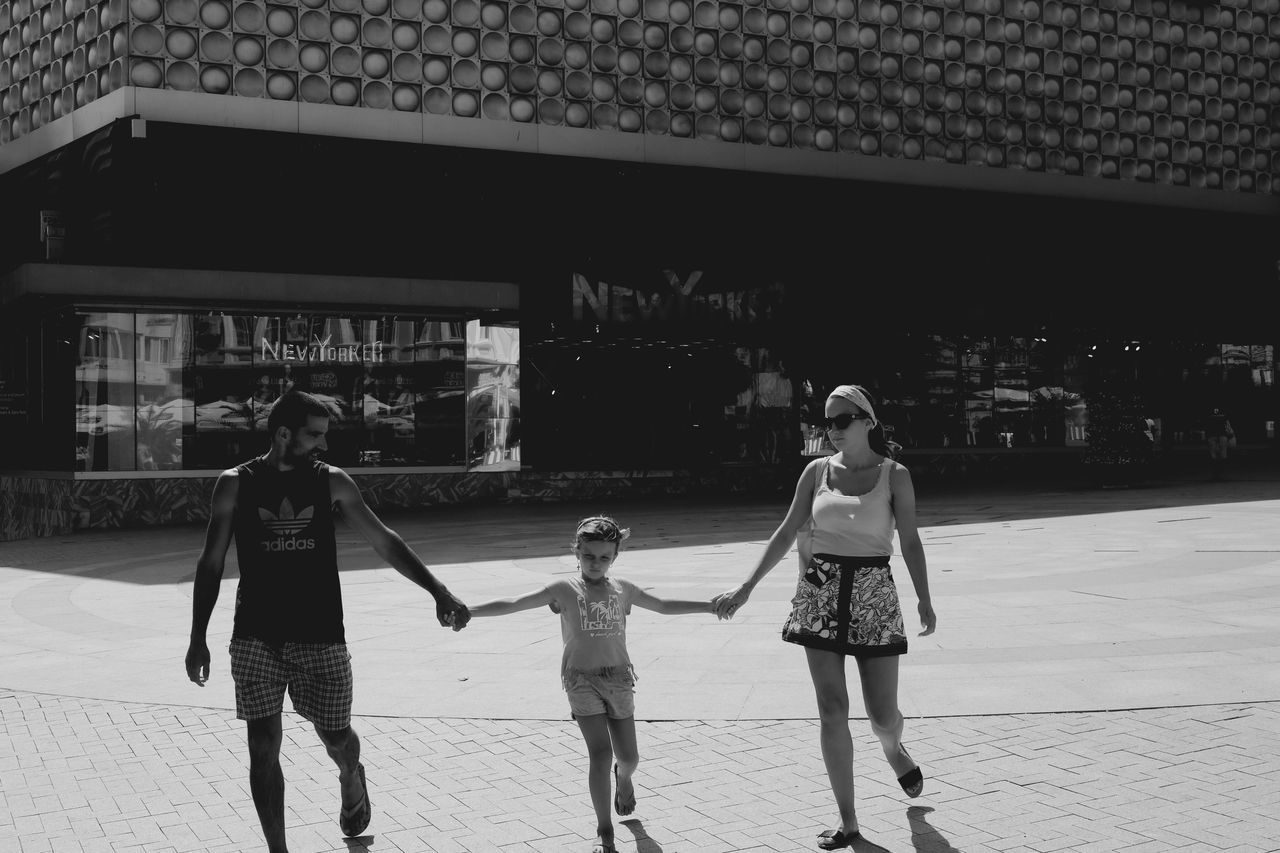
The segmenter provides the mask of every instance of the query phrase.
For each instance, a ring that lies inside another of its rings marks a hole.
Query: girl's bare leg
[[[612,849],[614,842],[614,829],[611,816],[611,783],[610,779],[613,757],[609,725],[605,714],[578,716],[577,721],[587,746],[589,757],[589,789],[593,807],[597,818],[597,835],[607,849]]]
[[[617,766],[617,797],[622,815],[629,815],[634,809],[636,800],[632,778],[639,761],[634,717],[620,719],[608,718],[608,725]]]

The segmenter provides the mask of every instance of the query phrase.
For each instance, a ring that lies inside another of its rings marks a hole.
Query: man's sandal
[[[825,831],[818,836],[818,847],[825,850],[835,850],[852,846],[861,837],[860,832],[856,830],[851,833],[846,833],[842,830],[837,829]]]
[[[917,765],[911,770],[899,777],[898,782],[906,794],[911,798],[919,797],[923,791],[924,781],[922,772]],[[905,747],[899,744],[899,751],[909,759],[911,758]]]
[[[361,835],[368,826],[371,820],[371,809],[363,765],[358,762],[357,771],[360,779],[362,791],[361,801],[351,808],[343,808],[340,813],[339,823],[342,831],[347,837],[353,837]]]
[[[592,849],[592,853],[616,853],[616,847],[611,843],[608,844],[598,839]]]

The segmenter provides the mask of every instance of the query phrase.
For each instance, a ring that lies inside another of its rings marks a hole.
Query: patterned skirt
[[[782,639],[787,642],[859,657],[871,657],[906,654],[907,648],[902,612],[887,557],[851,557],[817,553],[812,557],[799,581],[790,616],[782,628]]]

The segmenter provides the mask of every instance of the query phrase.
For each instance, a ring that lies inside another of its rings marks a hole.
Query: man
[[[460,631],[470,618],[469,610],[438,581],[398,534],[386,527],[366,505],[350,475],[315,458],[325,450],[330,411],[312,395],[292,390],[281,397],[270,414],[268,429],[272,444],[269,453],[220,474],[214,489],[210,519],[195,578],[191,640],[185,661],[188,677],[202,687],[209,675],[210,657],[205,635],[219,592],[229,540],[235,534],[240,572],[230,653],[238,717],[247,721],[251,791],[270,853],[285,853],[284,782],[279,760],[283,698],[287,689],[295,710],[312,723],[338,768],[341,798],[340,827],[347,836],[361,835],[372,817],[358,737],[350,725],[352,674],[345,640],[334,522],[340,516],[353,525],[388,563],[435,598],[438,622]]]
[[[1228,456],[1228,449],[1235,434],[1229,420],[1220,408],[1213,408],[1205,423],[1205,431],[1210,457],[1210,479],[1215,480],[1222,479]]]

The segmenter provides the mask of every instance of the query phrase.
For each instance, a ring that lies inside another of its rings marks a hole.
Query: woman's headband
[[[839,397],[850,401],[864,411],[870,417],[870,424],[873,428],[879,423],[872,405],[864,392],[854,385],[839,385],[828,394],[828,400],[834,397]]]

